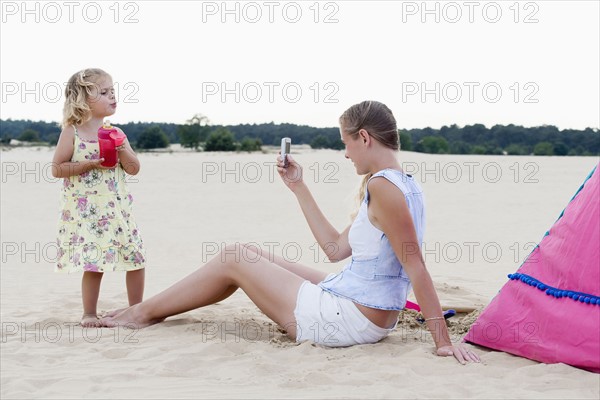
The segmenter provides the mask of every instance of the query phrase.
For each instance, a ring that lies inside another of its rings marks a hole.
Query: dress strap
[[[76,152],[79,146],[80,141],[81,143],[81,139],[79,136],[77,128],[74,124],[73,126],[74,130],[74,147]]]

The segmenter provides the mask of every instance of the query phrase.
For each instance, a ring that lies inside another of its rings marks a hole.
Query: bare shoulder
[[[66,139],[74,139],[75,133],[74,127],[72,125],[68,125],[62,129],[60,136],[65,138]]]
[[[369,181],[368,187],[369,195],[369,214],[375,221],[380,220],[384,217],[389,220],[394,220],[397,218],[405,218],[408,208],[403,192],[394,184],[383,177],[375,177]]]
[[[378,200],[386,200],[384,199],[394,200],[400,198],[404,198],[402,191],[395,185],[387,179],[380,176],[378,176],[371,179],[368,184],[368,190],[371,198],[374,198]]]
[[[73,145],[75,141],[75,130],[73,126],[69,125],[65,127],[64,126],[60,134],[59,139],[57,145],[57,149],[60,148],[64,148],[69,146],[73,146]]]
[[[60,163],[68,161],[72,158],[75,134],[74,127],[70,125],[63,128],[60,135],[55,151],[53,162],[60,164]]]
[[[376,227],[382,231],[390,238],[394,238],[401,237],[402,232],[415,231],[411,228],[412,221],[406,200],[401,190],[393,183],[383,177],[375,177],[369,181],[368,188],[370,198],[368,209],[368,214],[370,222]]]

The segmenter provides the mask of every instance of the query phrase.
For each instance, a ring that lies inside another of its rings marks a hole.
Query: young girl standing
[[[126,185],[126,174],[135,175],[139,172],[140,163],[127,138],[117,149],[119,162],[113,167],[105,167],[100,164],[105,160],[99,157],[98,130],[103,124],[104,118],[113,115],[117,109],[112,77],[100,69],[86,69],[76,73],[69,79],[65,92],[62,129],[53,160],[53,176],[59,178],[64,178],[61,195],[61,207],[58,237],[59,250],[55,272],[83,272],[82,285],[83,314],[81,322],[82,327],[98,326],[97,305],[101,281],[104,271],[126,271],[126,282],[129,304],[133,305],[142,302],[144,287],[145,252],[140,234],[132,214],[132,197]]]

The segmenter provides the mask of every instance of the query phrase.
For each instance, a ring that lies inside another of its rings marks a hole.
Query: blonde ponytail
[[[362,180],[356,196],[355,197],[355,208],[351,215],[351,220],[354,220],[358,214],[361,205],[365,198],[367,189],[367,184],[369,180],[373,175],[372,173],[368,173],[368,174],[364,176]]]

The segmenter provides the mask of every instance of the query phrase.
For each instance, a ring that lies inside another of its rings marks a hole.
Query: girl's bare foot
[[[102,327],[101,322],[99,318],[98,318],[96,314],[83,314],[80,324],[83,327]]]
[[[119,313],[110,317],[107,316],[99,320],[102,327],[116,327],[120,326],[132,329],[139,329],[164,321],[165,318],[151,320],[144,317],[140,311],[137,304],[123,310]]]
[[[111,318],[119,314],[128,308],[121,308],[119,309],[110,311],[105,314],[102,315],[101,318]]]

